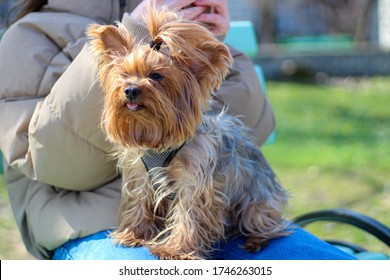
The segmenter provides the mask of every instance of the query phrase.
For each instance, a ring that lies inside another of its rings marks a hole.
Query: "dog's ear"
[[[99,58],[101,63],[112,61],[116,57],[125,55],[130,52],[133,46],[133,41],[128,31],[122,24],[118,23],[118,27],[111,25],[103,25],[93,24],[88,27],[87,34],[91,38],[90,43],[95,54]]]
[[[218,89],[221,85],[224,79],[228,73],[233,61],[232,57],[228,48],[226,45],[216,39],[214,40],[207,40],[202,42],[196,46],[197,55],[192,58],[190,57],[188,61],[188,64],[192,71],[196,76],[201,86],[203,86],[209,89]]]

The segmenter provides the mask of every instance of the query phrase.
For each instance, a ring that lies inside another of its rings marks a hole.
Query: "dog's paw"
[[[150,247],[150,252],[161,259],[162,260],[198,260],[203,259],[194,252],[188,253],[187,253],[180,250],[177,250],[177,248],[173,248],[162,246],[154,246]]]
[[[161,260],[201,260],[202,258],[197,257],[193,255],[183,254],[178,254],[180,255],[175,255],[159,256]]]
[[[129,247],[139,247],[144,246],[145,242],[143,239],[128,239],[130,240],[121,241],[121,239],[118,243],[124,246]]]
[[[268,242],[267,240],[256,238],[258,237],[248,237],[246,241],[243,246],[243,248],[247,251],[256,253],[263,249],[266,245],[267,247]]]
[[[128,247],[140,247],[145,245],[145,240],[141,238],[133,232],[125,231],[127,232],[114,232],[112,235],[114,242],[120,245]]]

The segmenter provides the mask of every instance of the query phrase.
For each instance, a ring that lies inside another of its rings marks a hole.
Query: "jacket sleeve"
[[[93,19],[65,13],[31,13],[10,27],[4,35],[0,45],[0,69],[10,70],[0,76],[0,104],[2,108],[0,114],[6,122],[0,123],[0,132],[9,137],[0,137],[0,148],[11,167],[15,168],[31,179],[55,186],[77,191],[92,190],[112,180],[118,176],[115,164],[108,154],[109,146],[100,128],[101,90],[96,78],[96,68],[86,49],[87,56],[78,56],[87,39],[83,30]],[[46,22],[53,22],[54,17],[58,24],[51,25]],[[16,142],[10,132],[15,132]],[[16,59],[8,59],[9,55]]]
[[[84,52],[88,56],[78,55],[86,40],[79,37],[82,29],[90,20],[66,14],[54,15],[65,22],[66,35],[52,26],[47,26],[46,14],[29,15],[9,29],[2,39],[0,46],[0,70],[8,69],[0,75],[0,146],[5,160],[4,171],[10,201],[14,216],[26,247],[31,254],[40,259],[50,258],[50,252],[70,239],[78,238],[114,227],[121,193],[121,184],[115,164],[108,157],[107,152],[109,148],[99,126],[100,103],[99,98],[100,91],[88,49]],[[65,184],[68,189],[57,188],[57,181],[61,184]],[[63,47],[63,51],[58,51],[58,47]],[[75,169],[68,170],[73,164]],[[90,167],[94,168],[92,175]],[[77,150],[78,146],[84,151]]]
[[[32,174],[34,179],[47,184],[70,190],[81,191],[92,190],[101,186],[117,177],[118,173],[115,162],[110,154],[111,148],[100,126],[100,117],[102,109],[103,94],[97,78],[97,72],[96,65],[89,51],[87,44],[80,53],[52,88],[51,93],[36,108],[29,127],[29,154],[34,174]]]
[[[93,234],[97,232],[113,228],[115,225],[117,209],[120,202],[121,192],[121,179],[119,178],[94,191],[78,192],[55,188],[49,185],[30,179],[19,172],[11,168],[6,163],[5,170],[8,192],[11,202],[12,210],[24,243],[28,251],[34,256],[39,259],[50,259],[53,250],[70,240],[79,238]]]

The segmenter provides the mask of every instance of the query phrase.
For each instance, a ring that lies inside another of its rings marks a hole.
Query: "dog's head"
[[[212,93],[219,88],[231,65],[232,59],[228,48],[214,37],[205,27],[196,22],[183,19],[177,13],[169,11],[165,8],[157,8],[149,5],[144,19],[151,36],[149,44],[135,42],[125,27],[121,23],[117,26],[107,25],[91,25],[87,33],[91,38],[90,43],[99,63],[100,80],[105,93],[102,122],[110,140],[123,146],[155,149],[159,150],[180,146],[193,135],[202,121],[202,116],[207,109],[210,102]]]

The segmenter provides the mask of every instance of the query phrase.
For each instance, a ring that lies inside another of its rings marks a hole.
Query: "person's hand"
[[[160,5],[164,5],[173,10],[179,10],[185,19],[194,19],[207,25],[212,33],[222,41],[229,29],[230,23],[229,25],[230,20],[228,11],[227,0],[154,0]],[[141,20],[146,10],[146,0],[138,5],[130,15],[135,19]]]
[[[198,15],[196,18],[199,21],[206,24],[214,35],[221,40],[223,40],[229,30],[230,26],[230,18],[228,8],[227,0],[196,0],[193,4],[194,6],[199,7],[203,6],[208,8],[206,11]]]

